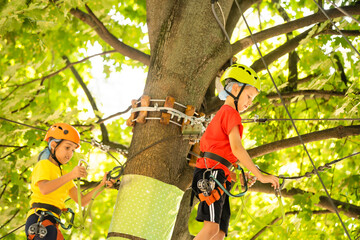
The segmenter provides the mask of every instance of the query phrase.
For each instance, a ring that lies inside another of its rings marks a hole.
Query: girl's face
[[[65,164],[72,158],[74,152],[78,145],[68,140],[63,140],[60,144],[56,149],[56,156],[60,163]]]
[[[256,88],[252,86],[247,85],[242,92],[238,101],[238,108],[239,112],[243,112],[244,111],[251,106],[254,99],[258,94],[258,92]],[[234,84],[235,88],[235,90],[233,86],[233,90],[234,90],[237,92],[233,95],[236,96],[238,94],[242,87],[243,86],[239,86],[236,84]]]

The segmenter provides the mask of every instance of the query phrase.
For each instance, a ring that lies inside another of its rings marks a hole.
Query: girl
[[[50,212],[55,216],[59,218],[63,209],[65,209],[65,200],[70,196],[76,203],[78,200],[77,189],[72,180],[88,176],[85,166],[75,166],[70,173],[63,173],[61,166],[69,162],[71,159],[75,150],[80,147],[80,136],[77,130],[69,124],[63,123],[56,123],[50,127],[47,132],[44,140],[48,142],[48,146],[40,153],[38,161],[34,168],[31,179],[31,189],[32,193],[30,202],[31,208],[27,216],[25,231],[28,239],[56,240],[60,240],[64,239],[62,234],[59,230],[58,223],[53,216],[43,213]],[[107,179],[105,174],[100,184],[91,191],[86,194],[81,196],[81,200],[82,206],[86,206],[91,200],[93,193],[105,185],[111,187],[113,183]],[[40,231],[34,230],[34,226],[39,226]],[[41,226],[36,224],[41,220]]]

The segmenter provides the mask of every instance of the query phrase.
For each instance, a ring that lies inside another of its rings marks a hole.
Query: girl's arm
[[[236,127],[233,127],[229,134],[229,139],[232,152],[239,160],[242,165],[243,165],[257,177],[260,182],[265,183],[271,183],[274,188],[277,189],[279,188],[279,180],[277,177],[270,175],[263,175],[255,165],[249,155],[245,149],[242,144],[238,126],[234,126]]]
[[[68,182],[76,178],[81,177],[86,177],[87,173],[85,167],[81,166],[76,166],[72,171],[56,179],[52,180],[42,180],[37,183],[38,186],[40,191],[43,195],[46,195],[56,190]]]
[[[106,183],[110,188],[113,184],[113,182],[111,181],[107,181],[107,174],[106,172],[100,184],[95,187],[94,189],[87,193],[85,195],[81,194],[81,205],[84,206],[88,205],[92,199],[93,195],[97,190],[98,192],[97,193],[96,196],[93,198],[95,198],[101,193],[103,189],[100,191],[99,192],[98,190],[104,186]],[[76,203],[78,203],[77,187],[74,187],[70,190],[69,195]]]

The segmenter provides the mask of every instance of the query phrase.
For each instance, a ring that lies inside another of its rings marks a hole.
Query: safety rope
[[[342,36],[350,46],[357,54],[359,57],[360,55],[360,53],[358,51],[349,40],[343,33],[335,24],[332,20],[327,14],[323,8],[321,6],[316,0],[313,0],[314,2],[318,7],[321,11],[331,23],[335,28]],[[342,12],[343,11],[339,10],[340,11]]]
[[[245,17],[239,5],[237,0],[235,0],[235,2],[244,21],[250,34],[252,40],[261,58],[263,63],[266,68],[268,73],[281,101],[281,102],[287,113],[295,130],[302,145],[318,177],[320,182],[321,182],[322,186],[325,191],[328,198],[341,223],[344,230],[350,240],[351,240],[351,238],[345,225],[342,220],[337,208],[336,207],[319,173],[316,168],[315,164],[310,155],[300,134],[292,117],[278,88],[275,82],[266,62],[265,61],[256,41],[249,26]]]

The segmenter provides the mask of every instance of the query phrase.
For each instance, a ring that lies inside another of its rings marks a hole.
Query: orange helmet
[[[48,130],[45,136],[44,141],[49,141],[49,138],[51,138],[67,140],[71,141],[77,144],[77,149],[80,145],[80,137],[79,133],[75,128],[68,124],[64,123],[55,123],[57,124],[53,124]]]

